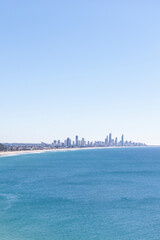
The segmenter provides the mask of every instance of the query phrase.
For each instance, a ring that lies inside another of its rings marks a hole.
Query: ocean
[[[48,152],[37,154],[30,154],[2,157],[0,159],[0,240],[160,240],[160,148],[156,147],[145,147],[143,148],[118,148],[98,149],[56,152]]]

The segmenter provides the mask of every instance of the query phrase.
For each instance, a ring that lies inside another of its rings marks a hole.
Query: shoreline
[[[148,146],[134,146],[136,147],[125,146],[121,147],[123,146],[116,147],[112,146],[114,147],[94,147],[78,148],[68,148],[54,149],[34,150],[30,150],[14,151],[0,152],[0,157],[14,156],[26,154],[39,154],[47,152],[61,152],[72,151],[83,150],[100,149],[113,149],[118,148],[116,149],[121,148],[135,148],[150,147]]]
[[[0,157],[13,156],[27,154],[35,154],[49,152],[60,152],[73,151],[82,150],[97,149],[110,148],[112,147],[87,147],[89,148],[85,147],[87,148],[66,148],[54,149],[34,150],[30,150],[14,151],[0,152]]]

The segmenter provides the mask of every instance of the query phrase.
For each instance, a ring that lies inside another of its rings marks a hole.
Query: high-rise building
[[[112,142],[112,134],[110,132],[109,137],[109,144],[113,143]]]
[[[108,135],[105,139],[105,145],[108,145]]]
[[[124,135],[122,133],[121,141],[121,145],[124,146]]]
[[[85,139],[83,137],[81,141],[81,146],[85,146]]]
[[[115,145],[117,145],[118,141],[117,136],[115,139]]]
[[[67,138],[67,147],[70,147],[71,146],[71,142],[70,138]]]
[[[80,145],[79,144],[78,140],[78,136],[76,136],[75,143],[76,141],[76,146]]]

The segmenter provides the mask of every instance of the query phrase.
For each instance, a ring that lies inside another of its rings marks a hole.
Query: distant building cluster
[[[87,141],[83,138],[81,139],[80,140],[78,136],[76,136],[74,141],[72,141],[69,137],[63,142],[62,142],[59,140],[54,140],[52,144],[53,149],[54,148],[61,147],[69,148],[84,147],[100,147],[121,146],[145,146],[145,144],[141,143],[137,143],[130,141],[126,141],[125,142],[124,137],[123,133],[119,142],[117,137],[113,138],[111,132],[105,139],[104,141]]]
[[[15,151],[34,150],[44,150],[51,149],[76,148],[95,147],[114,147],[139,146],[146,146],[145,144],[141,143],[137,143],[130,141],[125,141],[123,133],[119,142],[117,137],[113,138],[111,132],[109,135],[108,134],[104,140],[105,141],[87,141],[83,138],[81,139],[80,140],[78,136],[75,136],[75,140],[72,141],[69,137],[66,140],[62,141],[58,140],[54,140],[51,144],[45,143],[43,142],[35,144],[29,143],[30,144],[18,143],[7,143],[3,144],[5,152],[6,151]]]

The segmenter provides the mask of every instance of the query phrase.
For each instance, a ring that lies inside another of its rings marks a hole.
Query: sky
[[[150,144],[160,145],[160,13],[160,1],[156,0],[109,0],[67,0],[6,0],[1,2],[0,13],[0,122],[0,142],[51,142],[55,139],[63,140],[70,136],[74,141],[75,134],[88,140],[103,140],[109,132],[120,138],[123,132],[125,139]]]

